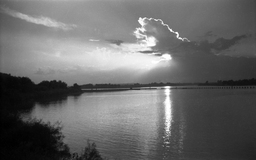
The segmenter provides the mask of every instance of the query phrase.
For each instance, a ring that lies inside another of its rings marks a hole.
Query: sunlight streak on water
[[[171,131],[172,113],[172,109],[171,107],[172,102],[170,97],[170,93],[171,93],[170,87],[165,87],[165,95],[166,97],[164,102],[165,110],[165,126],[164,143],[165,147],[170,147],[170,143]]]
[[[177,140],[176,145],[177,143],[177,153],[181,155],[182,155],[184,151],[183,152],[184,148],[184,141],[186,134],[186,121],[182,110],[181,109],[180,114],[179,123],[177,131],[178,131],[178,136],[176,137],[179,137],[175,140]]]

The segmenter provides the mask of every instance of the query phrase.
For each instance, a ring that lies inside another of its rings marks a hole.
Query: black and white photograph
[[[1,155],[1,160],[256,160],[256,0],[251,0],[0,0],[0,65]]]

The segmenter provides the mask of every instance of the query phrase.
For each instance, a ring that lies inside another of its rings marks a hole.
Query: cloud
[[[152,49],[147,46],[142,45],[138,43],[123,43],[119,45],[118,45],[111,43],[111,46],[116,49],[119,50],[124,53],[143,53],[144,51],[148,51],[150,52],[151,50]]]
[[[255,53],[255,49],[256,45],[255,35],[240,35],[229,39],[221,37],[222,38],[218,38],[212,42],[210,42],[207,40],[200,41],[198,42],[194,41],[182,43],[177,47],[169,51],[171,52],[173,56],[186,56],[190,55],[191,56],[211,54],[221,56],[242,57],[256,57]]]
[[[159,51],[155,50],[147,50],[145,51],[139,51],[140,53],[149,54],[160,55],[162,54],[157,52]]]
[[[109,40],[105,40],[108,42],[112,44],[118,45],[119,46],[123,43],[125,42],[121,40],[117,40],[111,39]]]
[[[44,75],[55,74],[56,72],[53,68],[49,67],[45,67],[41,68],[41,67],[37,69],[35,73],[36,74],[40,75]]]
[[[143,18],[139,17],[138,21],[141,26],[135,29],[134,34],[137,39],[137,44],[141,46],[142,50],[137,49],[138,52],[151,55],[160,56],[168,54],[172,56],[196,56],[207,55],[230,56],[235,57],[239,56],[251,57],[255,57],[255,48],[256,44],[255,35],[253,34],[250,35],[248,34],[234,36],[233,38],[229,38],[219,37],[211,31],[206,32],[201,41],[191,41],[186,38],[180,37],[179,33],[172,30],[170,26],[164,23],[162,19],[149,18],[145,17]]]
[[[211,44],[212,48],[213,49],[217,51],[217,52],[228,49],[229,48],[237,43],[242,39],[246,38],[248,36],[244,35],[239,35],[241,36],[236,36],[231,39],[220,38],[216,39],[216,41]]]
[[[178,46],[182,43],[185,42],[189,42],[188,38],[184,38],[180,37],[179,33],[172,30],[169,26],[169,25],[164,23],[161,19],[149,18],[146,17],[142,18],[140,17],[138,21],[141,26],[134,31],[134,35],[135,35],[137,39],[139,44],[149,47],[148,51],[155,50],[156,52],[156,50],[161,54],[166,54],[169,50]]]
[[[256,42],[255,35],[250,35],[243,38],[241,39],[234,44],[236,45],[231,45],[228,49],[222,50],[216,53],[219,55],[225,55],[235,57],[252,57],[256,58]]]
[[[47,27],[61,29],[65,31],[72,30],[77,27],[76,25],[72,24],[67,24],[60,22],[57,21],[53,19],[46,17],[43,16],[35,17],[25,14],[15,11],[3,6],[0,7],[0,12],[1,12],[10,16],[21,19],[34,24],[42,25]]]
[[[108,42],[109,42],[112,47],[118,51],[123,53],[130,54],[134,54],[136,53],[137,55],[144,54],[150,56],[156,57],[154,62],[167,61],[171,59],[171,54],[169,53],[170,49],[170,47],[173,48],[177,47],[180,43],[189,42],[188,38],[183,38],[179,36],[179,33],[174,31],[166,24],[160,19],[149,18],[145,17],[143,18],[139,17],[138,21],[141,26],[135,29],[133,33],[134,36],[136,37],[137,41],[136,43],[127,43],[121,40],[112,39],[104,40]]]
[[[37,68],[37,71],[36,69],[35,74],[42,75],[47,75],[60,73],[64,74],[66,73],[75,72],[79,70],[81,70],[82,66],[76,65],[78,66],[73,66],[64,68],[60,68],[46,67],[41,67]]]
[[[95,39],[89,39],[90,42],[99,42],[101,40]]]
[[[205,38],[210,37],[215,37],[216,35],[211,31],[209,31],[205,33],[204,37],[207,37]]]

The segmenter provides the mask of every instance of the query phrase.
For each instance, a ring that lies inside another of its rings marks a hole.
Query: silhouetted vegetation
[[[80,154],[76,153],[71,153],[68,146],[62,141],[64,137],[61,131],[60,122],[53,125],[35,119],[29,120],[24,122],[17,114],[13,114],[6,112],[1,112],[1,143],[1,159],[8,160],[15,160],[13,159],[26,160],[34,159],[41,160],[58,160],[62,159],[71,160],[101,160],[103,159],[96,148],[95,143],[90,143],[89,140],[86,148],[85,146],[84,152]]]
[[[82,91],[79,85],[75,84],[69,88],[65,82],[53,80],[51,81],[43,81],[38,84],[36,84],[26,77],[16,77],[9,74],[1,73],[0,74],[0,81],[1,87],[0,85],[1,97],[1,109],[16,110],[31,109],[29,108],[33,107],[35,101],[42,101],[43,99],[54,98],[61,98],[68,95],[73,94],[80,94],[83,92]]]
[[[219,80],[216,82],[210,82],[206,81],[205,83],[200,83],[197,85],[206,86],[255,86],[256,84],[256,79],[252,78],[253,79],[248,79],[238,80],[234,81],[236,80],[224,80],[226,81]]]
[[[22,121],[17,114],[3,113],[1,116],[2,131],[1,136],[1,158],[6,159],[59,159],[66,158],[70,157],[69,149],[67,145],[62,142],[64,137],[61,132],[61,128],[59,124],[51,125],[47,123],[43,123],[42,121],[33,119],[26,122]]]
[[[36,86],[29,78],[25,77],[16,77],[12,76],[9,74],[0,73],[1,75],[0,81],[1,87],[1,91],[7,91],[5,90],[12,91],[17,91],[22,93],[26,93],[33,92]]]
[[[216,82],[212,82],[206,81],[203,83],[173,83],[169,82],[165,83],[161,82],[154,82],[146,84],[135,83],[123,84],[89,84],[81,85],[80,87],[84,89],[90,89],[109,88],[131,88],[150,87],[154,87],[173,86],[196,86],[194,85],[203,86],[250,86],[248,85],[255,86],[256,84],[256,79],[252,78],[253,79],[246,79],[234,81],[235,80],[230,80],[222,81],[220,80]]]
[[[81,89],[79,85],[75,83],[75,84],[69,88],[65,82],[53,80],[54,81],[43,81],[39,84],[35,84],[28,77],[19,77],[11,76],[10,74],[0,73],[0,89],[1,97],[0,95],[1,109],[0,107],[1,115],[1,138],[0,142],[1,148],[1,159],[8,160],[16,159],[23,160],[37,159],[38,160],[58,160],[62,159],[71,160],[102,160],[102,159],[94,143],[89,143],[85,148],[84,152],[80,154],[76,153],[71,153],[68,146],[63,141],[64,136],[61,131],[60,122],[53,125],[35,119],[24,121],[19,117],[19,111],[26,109],[30,109],[34,106],[35,100],[42,102],[44,102],[44,98],[54,98],[58,97],[63,99],[63,95],[67,96],[71,94],[82,94]]]
[[[43,91],[63,90],[71,89],[75,89],[80,90],[80,86],[79,85],[75,83],[72,87],[68,87],[68,86],[65,82],[53,80],[51,81],[43,81],[38,84],[36,84],[26,77],[18,77],[10,75],[11,74],[0,73],[0,77],[1,89],[2,92],[10,91],[14,91],[22,93],[35,93]]]
[[[77,90],[81,90],[81,87],[76,83],[74,83],[72,87],[72,88]]]
[[[96,148],[96,144],[94,143],[90,143],[89,139],[87,142],[87,145],[84,150],[81,154],[75,153],[72,154],[72,160],[103,160],[103,159],[99,152]]]
[[[108,83],[110,84],[98,84],[92,85],[94,84],[89,84],[81,85],[81,87],[86,89],[87,87],[87,89],[90,88],[118,88],[122,86],[119,84],[112,84]]]
[[[67,89],[67,84],[65,82],[53,80],[54,81],[43,81],[38,84],[37,85],[37,89],[42,90],[46,90],[61,89]]]
[[[219,81],[217,82],[219,85],[223,85],[236,86],[252,85],[256,85],[256,79],[252,78],[253,79],[246,79],[234,81],[234,80],[223,81]]]

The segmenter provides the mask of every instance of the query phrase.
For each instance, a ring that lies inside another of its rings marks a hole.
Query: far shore
[[[256,89],[256,86],[200,86],[194,85],[196,86],[166,86],[158,87],[160,86],[152,87],[139,87],[121,88],[85,88],[83,89],[82,87],[82,92],[110,92],[119,91],[136,90],[152,90],[169,89]]]

